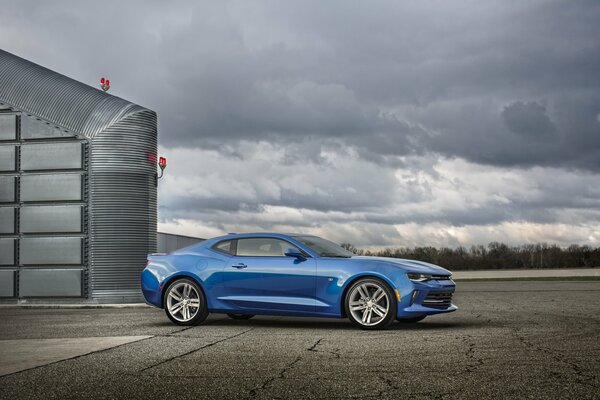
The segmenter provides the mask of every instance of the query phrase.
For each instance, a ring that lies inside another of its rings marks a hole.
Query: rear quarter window
[[[227,240],[219,242],[212,246],[212,249],[218,252],[231,255],[233,254],[233,249],[232,240]]]

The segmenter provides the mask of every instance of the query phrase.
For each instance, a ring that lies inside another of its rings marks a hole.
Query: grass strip
[[[566,277],[522,277],[490,278],[465,278],[453,279],[454,281],[459,282],[469,282],[492,281],[600,281],[600,276],[568,276]]]

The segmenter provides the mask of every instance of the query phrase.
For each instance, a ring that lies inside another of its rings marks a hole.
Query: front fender
[[[344,315],[344,303],[346,294],[351,284],[362,278],[369,277],[377,278],[383,280],[394,292],[398,289],[403,296],[402,289],[406,276],[403,270],[389,263],[367,260],[345,259],[347,260],[333,259],[319,259],[317,263],[316,295],[317,299],[317,304],[322,303],[323,307],[319,312],[325,313],[332,316],[340,317]]]
[[[354,275],[349,279],[345,283],[342,288],[342,294],[340,297],[339,305],[340,315],[343,316],[345,315],[345,300],[347,292],[353,283],[361,279],[366,278],[373,277],[378,278],[384,281],[392,289],[393,295],[393,301],[398,301],[396,293],[399,293],[397,284],[388,277],[380,272],[374,271],[365,271]]]

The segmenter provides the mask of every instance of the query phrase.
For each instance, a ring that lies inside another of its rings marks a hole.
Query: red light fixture
[[[104,78],[105,77],[101,77],[100,80],[100,86],[103,91],[106,92],[109,90],[110,86],[110,82],[109,80]]]
[[[164,157],[159,157],[158,165],[160,168],[160,175],[156,175],[158,179],[162,178],[164,171],[167,165],[167,159]]]

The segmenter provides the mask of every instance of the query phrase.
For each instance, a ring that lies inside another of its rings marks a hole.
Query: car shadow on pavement
[[[344,330],[359,330],[359,328],[353,325],[346,319],[326,319],[286,317],[266,317],[262,316],[247,320],[234,320],[227,318],[210,319],[196,327],[201,329],[204,326],[211,326],[228,327],[235,326],[239,327],[272,328],[303,329],[321,329]],[[488,328],[495,325],[492,321],[481,321],[473,319],[462,319],[455,321],[423,321],[416,323],[406,323],[394,322],[385,330],[418,331],[428,331],[446,329],[463,329],[477,327],[479,326]]]

